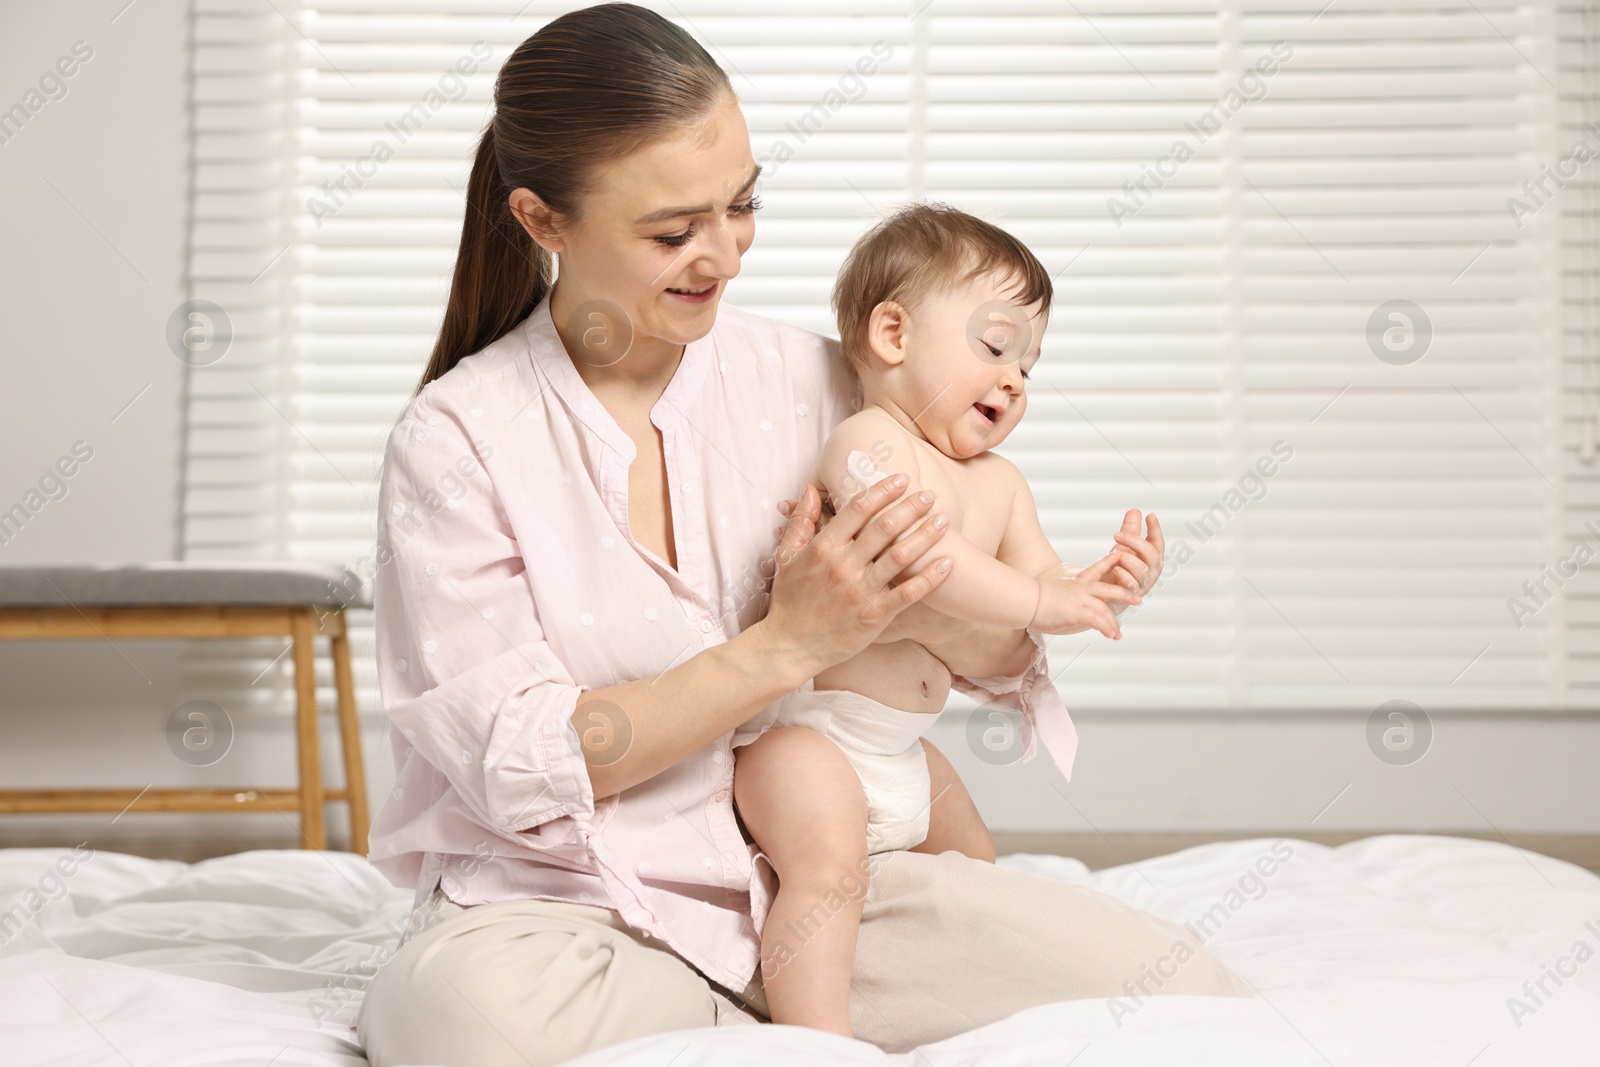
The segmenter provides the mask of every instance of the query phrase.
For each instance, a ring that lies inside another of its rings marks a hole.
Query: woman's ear
[[[556,223],[556,213],[529,189],[520,187],[509,193],[508,201],[513,216],[522,226],[532,240],[551,253],[564,251],[566,243],[562,238]]]
[[[905,347],[910,324],[910,313],[896,301],[883,301],[876,305],[870,315],[867,330],[867,343],[870,354],[869,359],[875,358],[888,366],[898,366],[905,360]]]

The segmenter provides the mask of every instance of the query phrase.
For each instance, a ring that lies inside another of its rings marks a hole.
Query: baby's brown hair
[[[844,354],[855,368],[863,367],[868,350],[867,335],[872,310],[882,301],[894,301],[911,310],[934,295],[959,287],[979,277],[993,273],[1007,279],[1010,300],[1026,308],[1040,303],[1042,314],[1048,314],[1053,296],[1052,278],[1026,245],[1000,227],[943,203],[925,202],[906,205],[862,235],[848,254],[836,280],[831,299]]]

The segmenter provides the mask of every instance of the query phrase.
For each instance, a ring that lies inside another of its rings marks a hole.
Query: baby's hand
[[[1121,638],[1120,624],[1109,602],[1116,601],[1137,606],[1143,598],[1132,590],[1101,580],[1118,561],[1120,551],[1113,552],[1083,569],[1061,564],[1035,579],[1040,587],[1040,599],[1029,628],[1045,633],[1066,634],[1092,627],[1114,641]]]

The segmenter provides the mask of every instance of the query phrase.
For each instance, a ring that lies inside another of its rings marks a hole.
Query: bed
[[[1293,839],[1222,842],[1092,873],[1075,859],[1018,853],[1000,863],[1097,888],[1192,928],[1260,994],[1252,1000],[1136,996],[1048,1004],[899,1057],[822,1032],[772,1026],[680,1031],[637,1040],[570,1061],[582,1067],[646,1067],[749,1064],[1064,1065],[1442,1065],[1600,1065],[1600,877],[1579,867],[1502,844],[1446,837],[1391,834],[1331,848]],[[365,1062],[351,1027],[367,978],[393,951],[411,895],[390,885],[358,856],[335,852],[255,851],[189,864],[79,849],[0,849],[0,1062],[9,1065],[222,1065],[354,1067]]]

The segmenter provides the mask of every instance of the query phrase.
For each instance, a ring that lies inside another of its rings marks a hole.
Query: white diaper
[[[807,688],[790,693],[735,731],[732,742],[734,748],[751,742],[766,729],[775,726],[806,726],[832,739],[846,755],[862,782],[868,810],[867,845],[869,854],[909,848],[926,840],[930,821],[931,787],[925,752],[919,740],[931,727],[938,714],[907,712],[847,690],[815,690]]]

